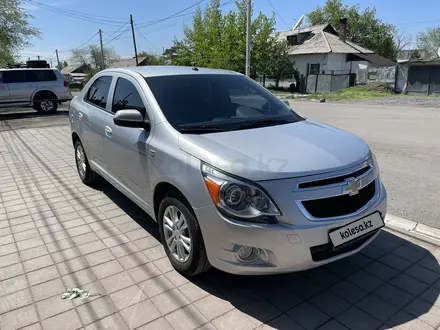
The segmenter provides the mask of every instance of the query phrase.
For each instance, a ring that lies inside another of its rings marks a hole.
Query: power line
[[[131,28],[127,28],[129,29],[124,30],[117,35],[111,39],[105,42],[104,45],[104,46],[113,41],[119,38],[125,33],[131,30]]]
[[[71,50],[74,50],[79,49],[90,42],[94,37],[98,35],[99,31],[97,32],[90,38],[85,42],[79,46],[76,47]]]
[[[121,22],[119,21],[104,19],[95,18],[95,16],[94,15],[84,14],[79,14],[52,6],[41,3],[34,0],[23,0],[23,2],[34,5],[47,10],[60,14],[81,20],[99,24],[104,25],[116,26],[120,26]]]
[[[108,40],[109,40],[120,31],[127,25],[131,22],[129,21],[128,21],[124,24],[118,29],[112,33],[111,34],[108,38]]]
[[[288,29],[290,29],[290,27],[283,18],[278,12],[272,3],[271,0],[268,0],[268,2],[276,14],[282,21],[285,24]]]
[[[135,25],[136,29],[144,40],[149,44],[150,44],[152,48],[156,50],[160,53],[161,52],[159,48],[149,41],[142,32],[138,29],[137,25]]]
[[[156,24],[172,18],[196,6],[205,1],[206,0],[201,0],[196,3],[188,7],[173,14],[164,18],[139,26],[139,28],[142,28]]]

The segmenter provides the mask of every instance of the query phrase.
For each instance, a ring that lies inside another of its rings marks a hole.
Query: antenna
[[[301,25],[305,15],[303,14],[299,19],[295,25],[292,29],[292,31],[296,30],[297,28],[298,30]]]

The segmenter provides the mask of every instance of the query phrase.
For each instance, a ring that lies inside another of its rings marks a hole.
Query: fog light
[[[259,249],[247,246],[242,246],[238,251],[237,255],[239,260],[245,262],[252,262],[256,260],[260,257],[260,251]]]

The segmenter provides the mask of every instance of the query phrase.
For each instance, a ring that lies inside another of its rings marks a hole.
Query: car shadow
[[[196,306],[209,305],[212,301],[203,302],[202,299],[215,299],[221,308],[211,305],[214,325],[216,318],[235,309],[255,327],[266,323],[276,329],[368,329],[391,328],[406,324],[412,329],[422,329],[425,323],[435,328],[440,324],[440,269],[438,261],[433,253],[437,247],[402,235],[383,230],[377,239],[359,253],[339,261],[307,271],[288,274],[265,276],[235,276],[215,269],[187,280],[198,289],[199,295]],[[107,182],[102,182],[95,187],[103,192],[135,221],[159,241],[160,239],[156,222],[134,203]],[[292,256],[296,252],[292,247]]]
[[[30,118],[51,117],[64,116],[68,116],[68,110],[61,109],[56,111],[55,113],[40,113],[36,111],[31,108],[9,108],[5,109],[0,107],[0,120],[8,120],[25,119]]]

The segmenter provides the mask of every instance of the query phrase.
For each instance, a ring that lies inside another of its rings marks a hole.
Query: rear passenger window
[[[123,78],[118,78],[115,89],[112,107],[112,112],[115,113],[119,110],[128,109],[132,109],[140,111],[145,116],[146,110],[144,104],[135,86],[129,81]]]
[[[57,79],[57,78],[53,70],[35,70],[34,73],[36,75],[37,81],[56,81]]]
[[[86,101],[87,101],[101,108],[105,109],[107,104],[108,96],[112,79],[112,77],[108,76],[101,76],[92,84],[87,94]]]
[[[25,71],[23,70],[12,70],[10,71],[5,71],[3,74],[3,82],[6,83],[21,83],[26,82]]]

